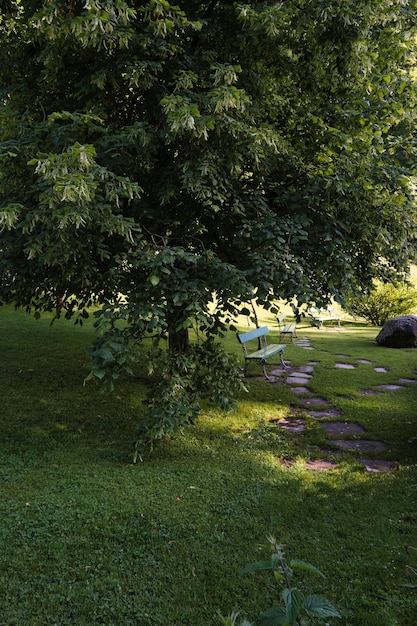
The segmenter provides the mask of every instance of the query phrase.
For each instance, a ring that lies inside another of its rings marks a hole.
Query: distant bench
[[[310,320],[311,324],[318,327],[319,329],[323,328],[323,324],[326,322],[330,322],[331,327],[333,325],[333,321],[337,322],[340,328],[341,317],[333,314],[333,310],[332,306],[327,309],[317,309],[312,306],[309,310]]]
[[[280,334],[280,339],[284,335],[291,335],[291,341],[294,342],[294,337],[297,337],[296,327],[296,323],[285,323],[285,315],[286,314],[282,313],[277,316],[277,320],[279,328]]]
[[[266,371],[266,363],[267,359],[278,353],[282,364],[284,368],[286,366],[283,359],[283,353],[286,347],[286,344],[274,344],[268,345],[266,336],[269,332],[269,328],[265,326],[248,332],[237,334],[237,337],[243,349],[245,361],[244,375],[247,376],[247,366],[250,361],[257,361],[261,364],[265,378],[269,378]],[[257,339],[259,349],[252,352],[248,351],[247,343]]]

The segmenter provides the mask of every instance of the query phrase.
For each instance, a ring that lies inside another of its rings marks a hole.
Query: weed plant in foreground
[[[306,573],[299,588],[305,597],[314,592],[327,597],[342,616],[333,623],[347,626],[416,626],[416,590],[407,587],[407,566],[413,566],[406,547],[417,546],[416,385],[374,398],[359,395],[359,388],[415,375],[417,352],[382,349],[373,345],[375,329],[365,326],[345,326],[340,333],[301,327],[298,334],[311,338],[312,351],[288,345],[286,355],[296,366],[317,360],[311,387],[341,409],[345,420],[361,424],[372,436],[388,444],[383,457],[397,461],[398,470],[385,474],[367,473],[353,452],[343,453],[333,471],[308,472],[304,461],[319,457],[326,442],[320,423],[305,415],[307,427],[299,436],[280,429],[270,420],[288,416],[296,399],[287,385],[250,379],[235,411],[226,414],[207,407],[196,425],[172,440],[166,440],[151,458],[134,466],[132,462],[135,434],[146,390],[143,379],[123,380],[113,395],[102,395],[96,386],[83,386],[85,351],[93,332],[89,321],[81,327],[60,321],[51,326],[47,317],[37,321],[5,307],[0,310],[1,359],[0,470],[0,551],[1,625],[120,626],[203,626],[220,624],[218,616],[239,610],[249,621],[276,603],[276,592],[270,580],[255,573],[238,576],[244,566],[265,558],[265,536],[277,537],[287,553],[314,565],[327,575],[326,581]],[[339,372],[333,367],[340,354],[386,366],[389,372],[381,374],[361,363],[352,371]],[[229,350],[241,354],[233,332],[225,340]],[[291,461],[290,467],[279,462],[283,458]]]
[[[278,544],[275,538],[270,537],[269,541],[273,549],[271,558],[266,561],[259,561],[248,566],[242,570],[242,574],[257,571],[268,570],[272,572],[275,583],[282,588],[279,596],[280,604],[276,604],[266,611],[256,621],[262,626],[295,626],[308,623],[301,617],[304,615],[319,619],[326,619],[340,616],[336,608],[324,597],[316,594],[305,595],[299,590],[299,585],[295,586],[295,572],[300,571],[313,573],[325,578],[322,572],[309,563],[295,559],[287,560],[282,546]],[[238,613],[233,613],[227,618],[223,619],[225,626],[237,626]],[[249,622],[245,619],[239,626],[252,626]]]

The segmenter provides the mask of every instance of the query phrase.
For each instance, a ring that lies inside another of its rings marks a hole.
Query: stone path
[[[284,380],[286,385],[290,385],[291,390],[297,398],[298,406],[292,407],[292,416],[284,419],[270,420],[279,427],[296,435],[304,432],[306,419],[297,415],[303,413],[320,422],[325,431],[329,442],[336,450],[322,450],[326,458],[307,461],[305,465],[306,469],[317,471],[324,471],[337,468],[337,461],[328,458],[326,456],[341,457],[344,451],[349,451],[376,454],[383,451],[387,448],[383,442],[366,439],[366,430],[358,424],[344,421],[340,410],[330,406],[326,399],[315,396],[308,385],[314,374],[314,368],[318,361],[309,361],[307,365],[295,368],[286,362],[288,368],[279,367],[271,371],[271,383]],[[399,463],[380,459],[359,457],[356,461],[363,465],[366,471],[374,473],[389,472],[393,471]],[[394,384],[384,384],[378,385],[373,389],[361,389],[357,392],[364,395],[380,395],[387,391],[393,391],[404,389],[404,384],[417,384],[417,378],[401,378]],[[336,355],[341,361],[335,363],[335,369],[353,370],[360,364],[372,366],[376,372],[385,373],[389,371],[387,367],[373,366],[373,362],[366,359],[358,359],[350,363],[343,362],[352,358],[347,355]],[[308,338],[302,338],[297,341],[297,345],[308,350],[314,350]],[[279,460],[280,463],[288,467],[293,464],[287,460]]]

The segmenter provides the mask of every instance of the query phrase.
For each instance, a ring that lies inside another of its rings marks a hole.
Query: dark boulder
[[[386,322],[376,338],[377,345],[393,348],[417,348],[417,316],[413,315],[406,315],[390,319]]]

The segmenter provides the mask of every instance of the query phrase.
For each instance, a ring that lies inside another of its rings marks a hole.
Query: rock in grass
[[[406,315],[390,319],[386,322],[376,338],[377,345],[393,348],[417,348],[417,316],[413,315]]]

